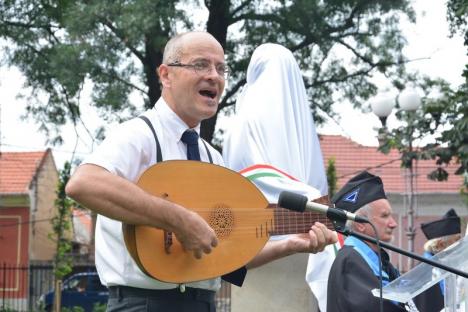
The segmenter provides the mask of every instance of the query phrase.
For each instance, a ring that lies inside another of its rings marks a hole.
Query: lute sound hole
[[[225,238],[229,236],[234,226],[234,216],[230,208],[223,204],[217,204],[211,212],[209,218],[209,222],[210,226],[214,229],[218,238]]]

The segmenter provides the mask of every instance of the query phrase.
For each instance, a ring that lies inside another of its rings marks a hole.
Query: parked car
[[[83,273],[77,273],[66,279],[63,283],[61,295],[61,307],[71,308],[77,306],[83,308],[85,312],[92,312],[93,308],[96,303],[102,304],[106,304],[108,299],[108,289],[102,285],[96,272],[85,272]],[[45,294],[41,295],[39,302],[40,306],[44,308],[47,312],[52,311],[54,299],[54,289]]]

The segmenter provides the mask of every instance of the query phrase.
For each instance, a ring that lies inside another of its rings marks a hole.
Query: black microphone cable
[[[379,308],[380,312],[383,312],[383,290],[382,269],[382,261],[381,252],[380,241],[378,233],[375,226],[374,227],[373,223],[368,220],[367,220],[366,224],[367,222],[372,227],[375,234],[376,243],[377,247],[377,251],[379,266],[379,277],[378,275],[379,281]]]

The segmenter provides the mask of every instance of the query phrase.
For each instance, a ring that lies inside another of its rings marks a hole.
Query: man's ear
[[[359,232],[363,232],[365,229],[365,224],[361,223],[355,223],[355,227]]]
[[[171,84],[171,80],[169,76],[169,68],[166,64],[162,64],[158,67],[157,72],[158,76],[159,74],[159,79],[161,83],[164,88],[169,88]]]

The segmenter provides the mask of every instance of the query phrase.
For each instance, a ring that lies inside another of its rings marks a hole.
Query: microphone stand
[[[445,265],[443,264],[408,251],[402,249],[381,241],[379,241],[380,246],[384,248],[401,254],[406,256],[439,268],[468,279],[468,273],[459,270]],[[377,244],[377,240],[374,238],[354,231],[344,226],[344,222],[337,221],[333,221],[334,226],[336,231],[344,235],[349,236],[354,236],[362,240],[375,244]]]

